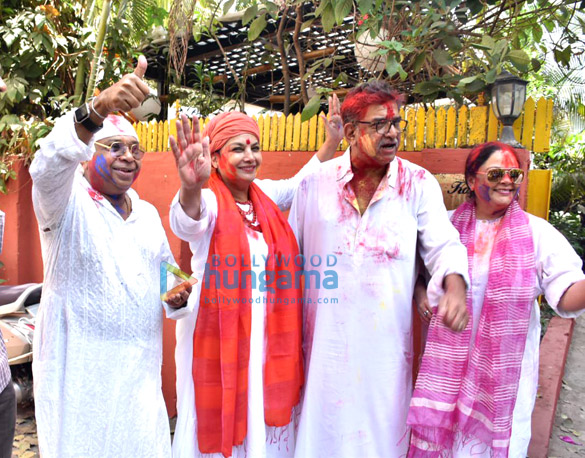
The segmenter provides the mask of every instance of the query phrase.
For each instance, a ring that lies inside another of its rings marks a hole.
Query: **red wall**
[[[33,282],[41,282],[43,277],[43,270],[39,235],[31,198],[32,180],[27,168],[21,161],[14,163],[14,170],[17,175],[17,180],[9,180],[7,187],[7,194],[0,194],[0,208],[5,214],[5,221],[3,247],[0,259],[4,266],[0,271],[0,278],[7,280],[7,283],[12,285]]]

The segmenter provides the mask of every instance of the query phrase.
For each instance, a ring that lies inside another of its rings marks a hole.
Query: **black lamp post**
[[[503,126],[500,141],[515,147],[523,147],[516,139],[514,135],[513,124],[520,115],[526,99],[526,88],[527,82],[516,76],[504,70],[496,79],[491,88],[491,101],[494,112],[498,120],[502,122]]]

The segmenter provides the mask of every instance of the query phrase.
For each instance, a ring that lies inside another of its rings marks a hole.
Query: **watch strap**
[[[83,125],[85,129],[92,133],[96,133],[98,131],[103,127],[103,123],[98,125],[90,118],[90,107],[88,103],[85,104],[76,109],[74,115],[75,123]]]

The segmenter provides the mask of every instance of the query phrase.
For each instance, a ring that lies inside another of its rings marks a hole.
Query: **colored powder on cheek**
[[[488,185],[483,184],[479,186],[477,191],[479,196],[481,196],[481,197],[484,201],[488,202],[492,201],[489,194],[490,188]]]
[[[507,151],[502,151],[503,155],[502,160],[502,167],[507,168],[518,168],[519,166],[517,159],[511,152]]]
[[[367,135],[361,135],[358,140],[360,149],[366,154],[371,157],[374,157],[376,152],[373,143],[372,139]]]
[[[90,179],[91,183],[94,188],[98,188],[105,182],[112,181],[107,165],[107,161],[103,155],[95,156],[92,159],[89,164],[90,172]]]
[[[236,176],[236,171],[234,165],[228,162],[226,154],[220,153],[220,160],[219,162],[220,168],[225,177],[231,180],[234,180]]]

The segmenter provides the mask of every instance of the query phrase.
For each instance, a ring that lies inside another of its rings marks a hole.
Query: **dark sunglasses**
[[[517,168],[491,168],[484,172],[475,172],[478,174],[485,174],[488,182],[497,183],[501,181],[507,173],[510,178],[515,184],[521,184],[524,178],[524,170]]]

